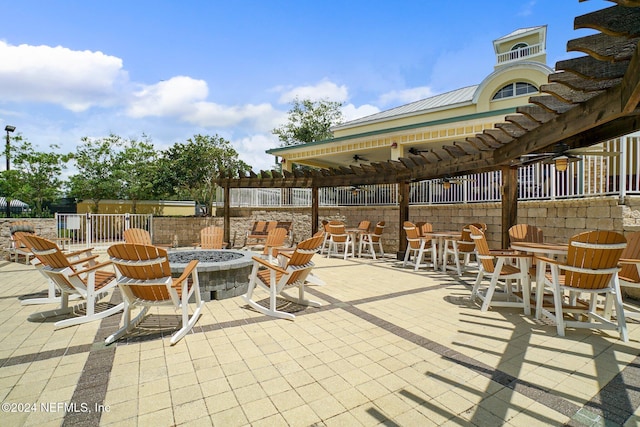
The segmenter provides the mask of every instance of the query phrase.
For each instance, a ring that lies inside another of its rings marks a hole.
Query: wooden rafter
[[[640,58],[638,53],[640,34],[640,0],[617,0],[618,5],[577,17],[574,24],[575,28],[593,28],[601,33],[568,41],[567,50],[584,52],[585,56],[557,62],[554,72],[548,78],[549,83],[541,86],[541,94],[530,97],[530,104],[516,108],[516,113],[506,116],[504,122],[496,124],[494,129],[486,129],[479,133],[418,155],[409,155],[398,160],[337,167],[304,172],[251,171],[246,175],[239,173],[237,178],[222,177],[216,182],[225,187],[311,187],[395,183],[497,169],[524,154],[540,151],[555,143],[563,142],[572,147],[581,147],[640,129]]]

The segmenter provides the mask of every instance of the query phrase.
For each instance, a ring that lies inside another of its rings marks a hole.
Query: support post
[[[508,248],[510,244],[508,230],[517,223],[517,213],[518,191],[517,175],[518,167],[504,166],[501,169],[503,182],[502,195],[502,225],[501,236],[502,248]]]
[[[230,237],[230,188],[227,186],[223,187],[224,191],[224,198],[223,217],[224,239],[225,242],[229,242],[230,247],[232,244]]]
[[[313,186],[311,190],[312,195],[311,228],[311,233],[312,237],[318,230],[319,212],[319,206],[318,187]]]
[[[398,246],[397,259],[401,261],[404,257],[407,245],[406,234],[403,227],[404,222],[409,220],[409,194],[410,182],[400,182],[397,184],[398,188],[399,216],[398,233]]]

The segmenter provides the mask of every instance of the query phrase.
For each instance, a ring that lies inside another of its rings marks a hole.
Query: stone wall
[[[546,239],[551,242],[566,242],[571,236],[583,231],[595,229],[613,230],[625,233],[640,230],[640,198],[627,198],[624,205],[619,205],[616,196],[582,199],[547,201],[527,201],[518,203],[518,222],[531,224],[542,228]],[[496,203],[475,204],[411,206],[409,220],[415,222],[423,221],[432,223],[435,230],[458,230],[468,223],[483,222],[487,224],[487,237],[491,247],[499,248],[501,240],[501,203]],[[296,243],[311,236],[311,208],[238,208],[231,210],[231,244],[235,247],[244,247],[247,232],[256,220],[292,221],[293,225],[293,238]],[[387,222],[382,241],[386,252],[397,252],[399,232],[398,228],[399,210],[394,206],[360,206],[356,207],[323,207],[319,209],[319,221],[337,219],[346,222],[348,226],[356,226],[360,220],[367,219],[373,224],[379,221]],[[223,217],[153,217],[153,243],[183,246],[189,246],[199,241],[199,230],[210,225],[223,226]],[[28,219],[35,224],[37,233],[49,237],[56,237],[55,219]],[[0,237],[3,247],[9,247],[9,223],[16,219],[0,219]]]
[[[6,248],[10,246],[10,223],[17,221],[28,221],[34,225],[36,233],[47,238],[53,238],[57,237],[57,230],[56,223],[54,218],[30,218],[26,219],[20,218],[0,218],[0,240],[1,244],[0,248]]]

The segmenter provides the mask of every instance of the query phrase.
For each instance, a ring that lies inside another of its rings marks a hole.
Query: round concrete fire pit
[[[199,260],[197,268],[201,294],[202,298],[207,301],[214,299],[220,300],[246,294],[253,262],[252,259],[253,253],[248,251],[220,250],[192,250],[190,251],[173,251],[168,253],[172,275],[177,278],[184,270],[189,261],[195,259]]]

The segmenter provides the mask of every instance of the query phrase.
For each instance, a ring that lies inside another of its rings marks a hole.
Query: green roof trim
[[[516,112],[516,107],[490,111],[442,119],[391,128],[387,129],[372,131],[351,135],[296,145],[275,148],[264,151],[269,154],[273,154],[299,147],[306,147],[336,142],[346,141],[352,139],[372,136],[413,129],[427,126],[431,126],[481,118],[497,115],[506,115]]]

